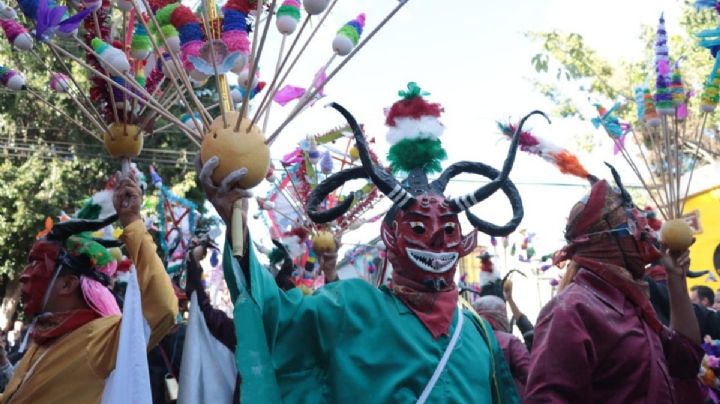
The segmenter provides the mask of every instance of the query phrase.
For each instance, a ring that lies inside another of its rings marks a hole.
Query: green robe
[[[387,288],[376,288],[363,280],[355,279],[332,283],[305,297],[297,288],[286,293],[278,288],[272,276],[257,260],[251,246],[243,270],[227,246],[223,255],[225,274],[234,303],[234,318],[237,337],[236,362],[242,378],[241,399],[243,403],[414,403],[425,388],[442,356],[457,323],[457,311],[448,336],[442,336],[435,340],[416,316]],[[455,349],[428,399],[428,403],[519,403],[509,370],[489,325],[463,310],[465,321]],[[489,344],[495,355],[488,350]],[[253,246],[248,237],[247,244]]]

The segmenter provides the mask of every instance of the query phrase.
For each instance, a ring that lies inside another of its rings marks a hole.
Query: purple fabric
[[[699,342],[695,343],[669,329],[664,329],[659,335],[640,319],[640,311],[619,291],[588,270],[580,269],[572,283],[542,309],[536,327],[524,403],[540,403],[580,402],[587,403],[673,403],[684,402],[674,390],[672,379],[691,380],[696,378],[703,355]]]
[[[286,85],[280,90],[276,94],[273,98],[274,101],[282,106],[284,106],[294,100],[300,99],[305,93],[305,89],[303,88],[290,85]]]
[[[514,380],[519,396],[523,398],[527,379],[530,360],[530,355],[526,347],[518,338],[511,334],[503,331],[493,330],[499,345],[503,352],[504,356]]]

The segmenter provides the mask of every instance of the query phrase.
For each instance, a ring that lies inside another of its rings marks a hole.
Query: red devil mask
[[[443,196],[431,194],[424,194],[417,197],[406,209],[398,211],[392,221],[387,220],[383,223],[381,231],[382,238],[388,250],[388,257],[396,271],[402,271],[405,276],[419,283],[427,285],[436,290],[440,290],[451,284],[459,259],[475,249],[477,238],[477,232],[473,231],[466,236],[462,235],[458,216],[452,209]]]
[[[26,316],[31,317],[40,312],[43,308],[43,301],[50,282],[54,274],[56,259],[60,250],[60,245],[56,243],[44,240],[40,240],[34,243],[29,255],[28,262],[20,277],[21,287],[21,294],[24,307],[24,312]]]
[[[112,215],[102,220],[89,220],[75,219],[55,224],[42,238],[34,243],[29,254],[28,263],[20,277],[21,291],[25,314],[30,317],[39,313],[44,310],[45,296],[57,269],[61,266],[70,271],[90,277],[102,283],[107,284],[104,274],[94,271],[88,259],[79,259],[72,256],[62,247],[68,238],[75,234],[94,231],[98,230],[117,220],[117,215]],[[123,244],[116,240],[108,240],[96,239],[94,240],[107,247],[117,247]]]
[[[352,206],[354,199],[351,193],[339,204],[326,210],[319,209],[326,197],[346,182],[355,179],[367,178],[394,203],[382,225],[382,236],[395,270],[406,272],[418,281],[443,279],[449,286],[459,258],[473,250],[476,244],[476,231],[463,237],[457,215],[464,211],[469,221],[475,229],[493,236],[506,236],[517,228],[524,214],[519,193],[508,177],[512,167],[523,125],[531,115],[543,113],[535,111],[522,119],[513,137],[505,163],[500,171],[479,162],[461,162],[450,165],[434,182],[429,183],[426,175],[422,169],[411,170],[407,179],[401,183],[383,168],[373,163],[366,139],[353,116],[339,104],[330,104],[344,116],[353,132],[362,166],[344,170],[329,177],[315,188],[310,196],[308,204],[308,216],[317,223],[327,223],[340,217]],[[513,213],[512,219],[504,225],[499,226],[480,219],[469,211],[471,207],[500,190],[508,197]],[[457,198],[448,199],[443,196],[446,187],[451,179],[462,173],[476,174],[489,178],[489,182],[472,192]]]

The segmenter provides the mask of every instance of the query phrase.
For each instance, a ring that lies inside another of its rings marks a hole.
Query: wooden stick
[[[274,78],[280,74],[281,63],[285,45],[286,43],[287,35],[284,35],[283,34],[275,70]],[[270,112],[270,108],[268,108],[266,115],[265,113],[264,122],[262,128],[262,132],[265,133],[269,122]],[[261,104],[260,104],[254,116],[250,126],[254,125],[259,116],[259,111]],[[265,93],[267,95],[269,91]]]
[[[115,98],[112,89],[108,83],[108,90],[110,98],[112,109],[113,115],[116,122],[119,122],[119,117],[116,104]],[[103,40],[99,25],[99,22],[97,14],[97,9],[91,14],[93,15],[95,30],[96,37],[101,40]],[[73,37],[81,44],[86,45],[83,41],[76,36]],[[93,53],[98,61],[99,62],[101,61],[100,57],[93,51]]]
[[[75,125],[80,129],[87,133],[102,143],[104,142],[97,134],[92,131],[88,129],[82,124],[72,117],[63,111],[58,108],[52,103],[29,88],[26,88],[26,92],[34,97],[39,101],[45,104],[53,110],[58,113],[71,123]]]
[[[106,127],[102,125],[97,121],[95,116],[85,108],[76,96],[71,92],[70,88],[70,84],[67,80],[63,79],[62,80],[68,88],[66,93],[70,99],[74,102],[84,115],[95,127],[102,134]],[[38,62],[49,71],[52,71],[47,66],[43,60],[33,49],[32,52],[33,56],[38,59]],[[98,118],[103,121],[102,117],[98,113]],[[83,91],[78,91],[81,93]],[[45,99],[43,97],[43,102]]]
[[[707,119],[709,114],[706,112],[704,112],[702,122],[700,128],[696,137],[696,148],[695,152],[693,156],[693,161],[688,178],[682,204],[681,210],[684,211],[685,205],[688,197],[690,186],[692,180],[698,157],[701,146],[701,139],[704,132]]]
[[[250,93],[253,86],[254,77],[261,58],[267,36],[275,10],[277,0],[272,0],[268,16],[267,16],[260,42],[256,50],[257,31],[257,26],[254,34],[253,51],[249,73],[242,104],[241,109],[236,122],[234,130],[236,132],[239,130],[242,119],[246,117],[249,109],[249,105]],[[260,19],[261,1],[258,1],[258,10],[257,18]],[[250,132],[251,126],[248,126],[246,131]]]
[[[142,102],[146,102],[149,104],[154,104],[155,110],[159,112],[162,111],[163,116],[170,117],[177,122],[182,123],[180,121],[166,110],[162,109],[162,105],[152,98],[152,96],[142,87],[137,84],[133,78],[128,76],[111,65],[106,66],[115,74],[126,79],[126,83],[132,87],[147,99],[144,100],[133,92],[118,84],[108,76],[103,74],[95,69],[80,61],[82,65],[87,67],[96,74],[105,79],[110,84],[134,98],[138,98]],[[97,53],[81,41],[77,42],[88,51],[98,57]],[[68,55],[72,55],[60,48],[58,48]],[[187,106],[189,111],[191,111],[186,103],[182,105]],[[79,61],[76,57],[73,56],[74,60]],[[200,136],[202,135],[198,132]]]
[[[652,191],[647,185],[644,179],[637,166],[634,162],[629,153],[620,143],[618,139],[611,137],[615,143],[617,148],[621,151],[622,155],[637,177],[641,183],[648,193],[650,197],[653,201],[658,207],[660,210],[660,206],[657,201],[653,195]]]
[[[670,140],[669,129],[667,121],[667,116],[662,115],[661,124],[664,148],[663,156],[667,164],[667,169],[666,173],[667,179],[667,185],[670,198],[668,209],[669,209],[671,219],[675,219],[675,211],[674,206],[676,201],[672,179],[672,161],[670,147]]]
[[[643,144],[635,131],[631,129],[630,130],[637,145],[646,168],[653,186],[653,191],[660,187],[659,186],[656,180],[651,167],[650,162],[647,157],[643,149]],[[661,193],[658,193],[658,199],[660,203],[665,203],[661,196]]]
[[[160,132],[164,130],[168,129],[176,125],[172,123],[170,123],[154,130],[154,132]],[[219,105],[219,103],[217,103],[207,107],[208,111],[218,107]]]
[[[291,112],[299,114],[301,111],[301,104],[303,108],[306,106],[312,101],[309,96],[312,90],[314,90],[316,86],[317,73],[320,71],[326,71],[337,56],[337,53],[333,52],[333,54],[323,67],[317,72],[313,76],[312,83],[308,86],[306,91],[296,105],[295,109]],[[318,89],[316,90],[320,91],[325,84],[324,81]],[[313,96],[316,92],[312,92]]]
[[[202,19],[206,34],[209,38],[210,51],[211,55],[214,74],[215,78],[215,82],[217,89],[218,94],[222,97],[223,91],[228,91],[222,89],[221,86],[224,82],[221,85],[221,80],[219,80],[216,57],[214,49],[214,45],[212,41],[215,40],[213,32],[208,23],[209,17],[204,11],[202,14]],[[226,129],[228,125],[225,107],[223,103],[221,99],[219,103],[221,115],[223,122],[223,128]],[[203,0],[204,8],[206,11],[208,8],[207,1]]]
[[[148,12],[155,25],[162,42],[167,49],[175,69],[166,69],[166,73],[170,76],[170,81],[177,91],[181,92],[175,73],[179,74],[182,82],[189,90],[191,100],[195,105],[199,112],[202,119],[207,128],[209,125],[209,120],[202,104],[196,97],[191,84],[185,74],[182,64],[174,53],[170,49],[168,45],[167,40],[155,16],[152,12]],[[201,138],[203,134],[199,124],[196,121],[195,115],[189,105],[184,102],[182,102],[191,117],[198,132],[198,137]],[[150,42],[153,47],[160,62],[165,63],[161,50],[153,36],[149,35]],[[142,14],[137,4],[137,0],[133,0],[132,3],[134,8],[139,15],[141,23],[148,33],[152,31],[142,16]],[[147,10],[151,10],[147,0],[142,0]]]
[[[108,127],[102,114],[97,110],[92,102],[88,97],[74,78],[72,72],[70,68],[60,56],[56,50],[52,46],[50,48],[56,59],[61,65],[67,74],[68,77],[75,86],[78,92],[96,115],[100,124],[105,132],[110,133],[109,127]],[[32,52],[36,57],[40,58],[33,50]]]
[[[278,77],[274,78],[273,82],[268,90],[261,106],[257,113],[261,114],[268,106],[265,101],[267,100],[267,103],[271,103],[275,95],[279,90],[309,45],[339,0],[333,0],[321,18],[317,25],[311,33],[289,67],[288,68],[276,86],[274,84]],[[303,27],[309,22],[310,16],[308,15],[303,25]],[[292,48],[288,53],[287,58],[291,55]],[[299,39],[299,33],[295,40]]]
[[[127,58],[129,57],[127,47],[127,12],[123,10],[122,15],[122,26],[123,48],[123,52]],[[124,123],[128,123],[127,103],[124,103],[123,114]]]
[[[280,74],[288,61],[302,33],[310,20],[311,16],[307,15],[304,21],[294,39],[280,66],[276,69],[276,73],[273,78],[269,86],[266,87],[267,91],[265,93],[263,98],[258,106],[255,116],[252,121],[256,121],[261,113],[265,106],[266,102],[271,94],[274,95],[277,91],[275,86],[278,81]],[[272,98],[270,98],[270,102],[272,102]]]
[[[197,108],[206,127],[210,127],[210,116],[201,103],[195,94],[191,83],[185,72],[182,64],[175,53],[170,50],[165,36],[158,21],[153,13],[149,11],[148,13],[156,28],[159,36],[162,42],[167,49],[170,56],[176,68],[174,71],[170,69],[171,82],[177,87],[175,75],[176,71],[179,75],[181,80],[188,89],[191,100]],[[159,47],[153,36],[149,35],[149,38],[161,61],[163,60]],[[132,0],[133,6],[138,14],[142,15],[137,4],[137,0]],[[147,0],[141,0],[147,10],[152,10]],[[144,19],[140,18],[142,24],[149,33],[150,29]],[[195,120],[194,113],[191,113],[192,119]],[[202,136],[203,132],[198,134]]]
[[[670,206],[671,200],[667,187],[667,181],[666,172],[664,171],[663,150],[663,145],[661,137],[660,130],[655,128],[650,132],[651,136],[652,144],[655,149],[656,161],[656,165],[660,171],[657,173],[658,177],[661,181],[662,189],[665,195],[665,200],[666,202],[665,209]],[[669,216],[663,213],[662,208],[658,208],[666,219],[670,219]]]
[[[674,146],[675,154],[674,152],[675,170],[674,175],[675,187],[675,191],[677,200],[675,208],[677,212],[677,216],[678,218],[682,216],[682,214],[680,211],[680,203],[681,205],[680,192],[681,172],[679,154],[679,145],[678,141],[679,133],[677,117],[677,108],[675,108],[675,112],[673,116],[673,122],[674,134],[673,138]]]
[[[325,85],[330,82],[335,75],[359,52],[400,9],[411,0],[400,0],[398,5],[383,19],[375,29],[371,31],[365,39],[359,43],[351,53],[347,55],[341,63],[330,73],[325,81]],[[266,144],[270,145],[284,129],[297,115],[299,111],[289,116],[280,126],[265,142]],[[308,99],[313,99],[319,90],[316,88]],[[298,110],[302,110],[303,105]]]
[[[196,134],[189,131],[185,128],[185,125],[175,117],[167,111],[156,105],[157,101],[153,100],[151,97],[146,100],[123,86],[118,84],[108,76],[97,70],[72,54],[59,47],[58,47],[51,42],[46,43],[69,58],[105,80],[113,86],[124,92],[129,96],[137,99],[141,102],[148,102],[148,107],[156,111],[165,118],[178,124],[185,133],[190,137],[194,137]],[[149,96],[145,90],[141,89],[146,95]],[[108,66],[113,70],[115,70],[112,66]]]

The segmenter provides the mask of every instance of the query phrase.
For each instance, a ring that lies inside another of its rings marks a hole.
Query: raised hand
[[[128,176],[122,177],[117,183],[114,190],[113,199],[113,204],[118,215],[120,223],[124,227],[137,220],[141,220],[140,209],[142,202],[142,192],[133,173]]]
[[[222,180],[220,186],[216,186],[212,179],[212,174],[219,164],[221,160],[216,156],[212,157],[203,165],[198,154],[196,161],[196,171],[198,174],[198,181],[204,190],[208,199],[213,205],[222,219],[228,224],[232,218],[233,206],[236,200],[241,200],[243,203],[243,215],[247,216],[247,198],[251,197],[252,193],[236,186],[237,182],[247,173],[247,169],[242,168],[232,172]]]

